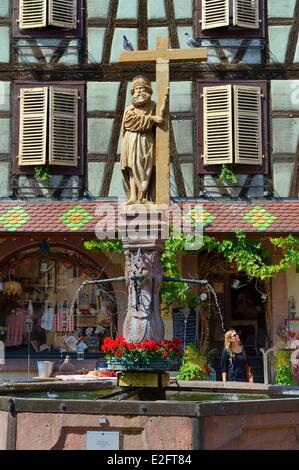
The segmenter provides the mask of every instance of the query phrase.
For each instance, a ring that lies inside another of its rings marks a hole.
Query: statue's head
[[[151,96],[153,92],[150,82],[145,77],[141,76],[138,76],[133,79],[131,88],[132,102],[134,106],[142,106],[149,102],[151,100]]]

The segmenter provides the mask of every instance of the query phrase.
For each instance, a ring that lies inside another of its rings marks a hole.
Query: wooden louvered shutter
[[[20,0],[19,9],[20,13],[19,22],[19,29],[30,29],[37,28],[46,27],[47,23],[47,0]]]
[[[52,87],[50,90],[50,111],[49,148],[49,163],[53,165],[72,166],[78,166],[78,89],[67,89],[56,87]]]
[[[233,152],[232,95],[232,85],[203,87],[203,102],[204,150],[204,165],[232,163],[233,159]]]
[[[20,90],[20,126],[19,149],[19,166],[24,165],[38,165],[45,164],[46,160],[47,130],[48,96],[48,87],[43,87],[41,88],[25,88]]]
[[[234,0],[233,24],[240,27],[247,28],[255,29],[259,29],[259,0]]]
[[[229,26],[229,0],[202,0],[202,30],[222,27]]]
[[[77,0],[49,0],[49,25],[69,29],[76,29],[77,25]]]
[[[262,165],[263,161],[262,150],[262,108],[261,104],[262,96],[260,87],[253,86],[234,85],[234,97],[235,143],[235,163],[255,165]]]

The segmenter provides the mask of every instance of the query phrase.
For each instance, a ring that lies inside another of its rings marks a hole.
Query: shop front
[[[18,249],[2,260],[0,267],[1,278],[0,285],[0,329],[2,333],[1,339],[5,347],[5,365],[2,365],[2,374],[6,370],[16,371],[24,368],[29,352],[32,359],[60,361],[66,354],[70,354],[73,361],[85,359],[80,365],[85,367],[87,359],[91,359],[93,367],[100,356],[100,347],[106,335],[115,336],[117,332],[117,304],[112,285],[107,283],[104,290],[93,284],[82,288],[78,295],[79,287],[85,282],[100,278],[107,277],[96,260],[77,248],[70,248],[71,243],[76,247],[76,241],[64,245],[56,241],[41,239],[28,246]],[[32,363],[32,374],[36,373],[36,364]]]

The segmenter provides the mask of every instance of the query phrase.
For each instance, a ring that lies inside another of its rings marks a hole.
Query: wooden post
[[[157,126],[156,131],[156,204],[159,205],[165,204],[169,207],[170,203],[170,168],[169,135],[169,126],[168,107],[165,113],[165,121],[163,125]],[[156,64],[157,101],[157,113],[160,113],[160,110],[163,105],[167,89],[169,86],[169,59],[158,58]],[[166,36],[157,38],[157,50],[165,50],[169,49],[169,38]]]
[[[157,46],[156,50],[142,51],[122,52],[119,61],[124,64],[139,64],[156,63],[157,101],[157,113],[159,114],[161,108],[164,102],[166,90],[169,86],[169,66],[170,62],[198,62],[207,61],[208,53],[206,48],[170,49],[169,36],[162,36],[157,38]],[[165,114],[166,117],[164,125],[157,126],[156,131],[156,205],[170,205],[170,160],[169,137],[169,115],[167,111]]]

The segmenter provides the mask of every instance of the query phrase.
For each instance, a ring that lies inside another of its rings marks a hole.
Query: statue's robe
[[[155,136],[153,128],[155,124],[150,117],[155,114],[155,103],[151,102],[143,108],[136,108],[132,105],[128,106],[125,111],[122,127],[122,133],[123,139],[122,143],[120,164],[123,176],[123,182],[125,191],[128,197],[130,197],[130,169],[139,193],[144,191],[148,191],[154,163],[155,145]]]

